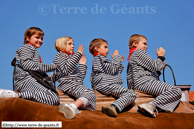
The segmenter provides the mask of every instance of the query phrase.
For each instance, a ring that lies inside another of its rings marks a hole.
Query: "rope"
[[[53,76],[53,81],[55,89],[56,89],[56,84],[55,80],[56,82],[56,77],[55,70],[53,70],[53,74],[54,78]]]
[[[170,65],[166,64],[163,70],[163,80],[165,83],[165,75],[164,74],[166,66],[168,66],[171,70],[173,76],[174,82],[175,87],[176,85],[176,81],[173,70],[172,69]]]
[[[12,67],[13,65],[14,67],[12,78],[13,86],[13,91],[14,89],[14,78],[16,66],[17,65],[16,62],[16,58],[14,58],[11,63]]]

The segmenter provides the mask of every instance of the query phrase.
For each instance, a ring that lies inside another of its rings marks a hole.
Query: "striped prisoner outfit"
[[[53,62],[57,65],[57,70],[56,75],[57,73],[57,79],[55,79],[59,82],[58,89],[63,91],[63,92],[68,94],[76,99],[76,100],[80,98],[84,98],[88,99],[89,103],[90,104],[85,107],[83,107],[84,109],[95,110],[96,110],[96,97],[94,92],[92,89],[88,89],[87,87],[83,85],[83,81],[86,74],[87,66],[83,64],[79,64],[78,68],[77,65],[82,56],[83,55],[79,52],[76,52],[70,59],[67,54],[60,51],[61,52],[58,52]]]
[[[50,105],[58,105],[59,103],[59,98],[58,94],[52,91],[41,84],[26,71],[29,70],[41,72],[45,73],[46,72],[50,72],[53,70],[55,70],[55,65],[53,64],[47,65],[43,63],[40,62],[40,57],[36,48],[36,47],[33,46],[29,44],[26,44],[24,45],[16,51],[15,55],[18,65],[16,68],[14,75],[14,79],[16,82],[14,86],[14,90],[15,92],[17,91],[19,92],[18,95],[19,98],[26,99],[38,102],[44,103]]]
[[[150,104],[151,104],[158,108],[168,112],[173,112],[176,107],[179,103],[180,102],[181,94],[182,94],[180,88],[177,86],[171,85],[167,83],[163,82],[162,83],[159,79],[160,72],[159,71],[163,69],[165,66],[163,62],[165,58],[159,56],[156,60],[152,60],[151,57],[143,50],[139,49],[134,51],[129,59],[127,71],[127,80],[128,88],[130,89],[135,88],[133,89],[139,90],[152,95],[157,96]]]
[[[110,60],[109,60],[105,57],[101,55],[98,55],[94,56],[92,64],[92,72],[90,78],[92,85],[93,89],[95,89],[99,92],[105,95],[112,95],[112,96],[117,98],[118,99],[111,104],[115,105],[120,112],[127,106],[133,102],[136,98],[136,95],[134,91],[132,90],[130,90],[122,86],[123,81],[121,77],[121,73],[124,67],[124,66],[120,64],[121,60],[122,57],[118,55],[114,56],[111,62]]]

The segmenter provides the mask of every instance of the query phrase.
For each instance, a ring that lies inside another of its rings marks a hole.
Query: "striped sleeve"
[[[87,68],[88,67],[84,64],[79,64],[79,68],[78,66],[80,72],[82,76],[82,79],[84,79],[86,74]]]
[[[149,56],[144,50],[140,50],[140,49],[136,51],[135,50],[133,54],[137,54],[136,53],[139,55],[135,56],[139,58],[135,61],[137,61],[137,65],[138,64],[152,72],[156,71],[160,71],[163,67],[164,69],[164,65],[161,59],[159,58],[158,58],[155,60],[152,59],[151,56]]]
[[[118,70],[121,70],[121,72],[123,68],[122,67],[120,64],[121,60],[121,56],[118,55],[113,57],[112,61],[108,60],[107,58],[102,56],[103,55],[98,55],[94,57],[94,61],[92,61],[96,63],[93,63],[93,67],[94,71],[98,72],[102,72],[106,74],[112,75],[117,74]]]
[[[119,67],[119,72],[122,73],[122,72],[124,68],[124,67],[121,63]]]
[[[65,76],[66,76],[74,72],[80,59],[82,56],[83,55],[79,52],[76,52],[70,59],[66,53],[58,52],[53,62],[57,65],[57,69]]]
[[[53,64],[47,65],[43,63],[40,62],[40,57],[36,48],[30,45],[26,44],[24,45],[23,45],[20,49],[16,51],[16,55],[15,53],[16,59],[17,61],[20,66],[21,67],[25,70],[29,70],[43,72],[50,72],[55,69],[55,65]]]

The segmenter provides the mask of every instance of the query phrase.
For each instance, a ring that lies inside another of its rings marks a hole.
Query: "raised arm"
[[[150,56],[143,50],[136,50],[140,52],[136,52],[135,50],[134,54],[138,53],[137,57],[136,55],[137,59],[137,63],[143,67],[149,70],[150,71],[154,72],[155,71],[159,71],[165,67],[163,66],[165,66],[163,62],[165,59],[163,56],[157,56],[159,57],[155,60],[152,59],[151,56]]]
[[[82,55],[80,52],[76,52],[70,59],[67,54],[60,52],[56,55],[56,56],[53,62],[57,65],[57,69],[65,75],[67,75],[71,73],[73,73],[76,68],[79,61]]]
[[[79,67],[78,67],[83,79],[84,79],[84,78],[86,74],[87,69],[86,62],[86,58],[85,54],[82,54],[82,56],[80,60],[79,61]]]
[[[122,69],[120,66],[121,59],[122,57],[118,55],[114,56],[112,60],[113,61],[109,61],[107,58],[100,55],[99,55],[95,57],[94,56],[93,65],[93,70],[96,72],[102,72],[107,74],[112,75],[116,74],[119,70],[123,70]]]

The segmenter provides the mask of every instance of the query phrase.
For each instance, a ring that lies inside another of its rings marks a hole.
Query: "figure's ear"
[[[134,46],[136,48],[138,44],[137,40],[136,42],[135,40],[132,44],[132,46]]]
[[[29,43],[30,39],[29,36],[26,36],[26,39]]]
[[[98,47],[96,45],[94,49],[97,53],[98,51]]]

